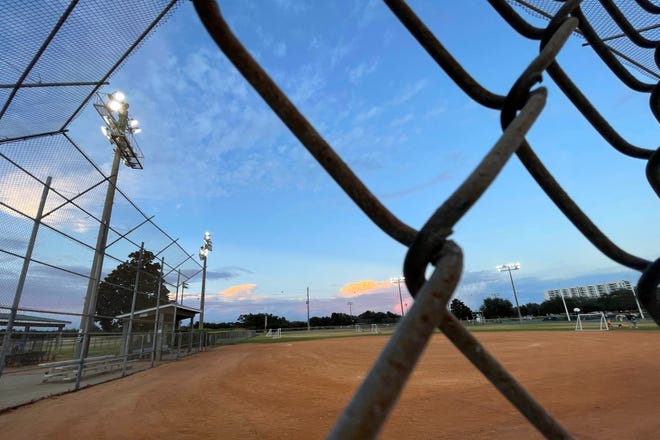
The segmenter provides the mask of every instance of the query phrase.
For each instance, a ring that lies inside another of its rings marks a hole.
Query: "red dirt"
[[[324,438],[386,342],[388,337],[369,336],[363,337],[259,345],[253,344],[221,347],[118,380],[32,404],[0,415],[0,431],[6,439],[75,438],[118,439],[196,438],[303,439]],[[486,347],[575,437],[580,439],[627,438],[656,438],[660,432],[660,382],[656,377],[660,369],[660,332],[631,330],[603,332],[534,332],[476,333]],[[542,437],[442,335],[435,335],[379,437],[386,439],[464,439],[526,439]]]

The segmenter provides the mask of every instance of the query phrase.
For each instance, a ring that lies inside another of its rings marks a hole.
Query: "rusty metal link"
[[[658,303],[658,294],[657,290],[660,283],[660,258],[659,258],[646,268],[638,281],[637,289],[639,299],[657,324],[660,326],[660,307]]]
[[[544,31],[540,40],[540,51],[544,48],[559,29],[562,24],[568,19],[570,12],[578,6],[582,0],[566,0],[560,8],[551,19]]]
[[[451,241],[447,241],[440,252],[435,269],[428,282],[421,287],[412,306],[397,326],[396,330],[381,353],[367,376],[337,420],[328,437],[334,440],[375,438],[397,400],[405,384],[422,354],[435,329],[443,319],[447,319],[449,315],[446,311],[447,304],[458,283],[462,269],[462,253],[460,247]]]
[[[367,376],[329,434],[330,439],[359,438],[374,438],[382,426],[422,353],[436,325],[450,340],[539,431],[548,438],[571,438],[570,434],[493,358],[447,309],[447,304],[458,283],[462,267],[461,249],[448,239],[454,226],[482,195],[514,153],[549,197],[578,229],[602,252],[615,261],[643,272],[638,287],[642,301],[657,322],[659,316],[655,291],[660,275],[660,260],[653,263],[627,253],[616,246],[600,231],[563,190],[537,157],[525,139],[525,135],[540,113],[545,103],[547,92],[543,87],[530,92],[544,70],[553,70],[563,83],[561,87],[583,114],[592,112],[591,105],[563,73],[555,61],[559,51],[579,23],[579,0],[569,0],[560,10],[546,29],[538,29],[528,24],[500,0],[489,0],[495,9],[526,36],[541,40],[539,54],[522,73],[506,96],[490,92],[473,79],[440,43],[403,0],[383,0],[386,4],[437,63],[466,94],[484,106],[501,110],[502,135],[472,173],[433,214],[419,232],[399,220],[381,204],[296,108],[236,38],[222,17],[215,0],[193,0],[196,10],[208,32],[225,55],[314,157],[371,220],[394,239],[409,247],[404,263],[406,283],[415,301]],[[632,146],[626,142],[597,114],[588,118],[607,140],[614,139],[618,148],[635,157],[648,158],[647,174],[657,193],[659,153]],[[429,263],[437,266],[428,281],[424,276]]]
[[[516,153],[523,164],[533,177],[555,204],[569,219],[600,251],[613,260],[633,269],[642,270],[648,265],[648,261],[625,252],[608,239],[581,210],[546,169],[532,150],[526,140]],[[446,51],[439,42],[403,0],[384,0],[393,12],[443,69],[446,63],[452,65],[457,62]],[[448,72],[454,81],[462,80],[459,87],[473,99],[483,105],[488,106],[487,102],[483,102],[486,96],[497,96],[488,91],[471,78],[461,78],[457,72]],[[442,59],[442,63],[436,58],[448,56],[449,60]],[[415,26],[422,26],[424,29],[416,29]]]
[[[612,147],[623,154],[640,159],[648,159],[654,153],[654,149],[646,149],[632,145],[616,132],[602,115],[596,109],[565,73],[556,60],[547,68],[548,74],[573,104],[590,123]],[[527,38],[537,40],[541,39],[546,29],[536,28],[523,19],[505,0],[488,0],[491,5],[510,26],[520,34]],[[656,116],[660,121],[660,112]],[[653,111],[654,106],[651,105]]]
[[[299,111],[249,53],[233,33],[223,18],[219,8],[214,0],[194,0],[194,6],[202,22],[217,45],[237,69],[305,147],[335,181],[374,223],[395,240],[409,247],[418,232],[396,217],[378,200]]]
[[[512,121],[492,148],[468,177],[439,208],[435,211],[427,222],[421,229],[406,255],[403,269],[407,287],[413,296],[425,282],[424,276],[427,265],[436,259],[437,254],[442,248],[446,239],[451,233],[453,227],[474,204],[490,185],[519,146],[525,135],[537,118],[543,108],[547,94],[546,89],[541,88],[531,93],[529,99],[518,116]]]
[[[564,18],[560,17],[557,21],[551,21],[552,28],[549,26],[541,42],[541,50],[539,54],[529,65],[514,84],[507,97],[501,113],[501,123],[503,130],[512,121],[516,111],[520,109],[526,100],[530,89],[533,84],[542,80],[542,73],[554,60],[556,56],[578,24],[577,18],[567,18],[568,11],[564,11]],[[559,12],[561,13],[564,8],[563,6]],[[576,0],[566,4],[575,3]]]

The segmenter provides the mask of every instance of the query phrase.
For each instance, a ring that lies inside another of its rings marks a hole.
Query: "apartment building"
[[[606,283],[573,287],[544,290],[544,299],[547,300],[557,297],[571,298],[576,297],[598,297],[612,292],[613,291],[623,289],[632,290],[631,282],[623,280],[619,280]]]

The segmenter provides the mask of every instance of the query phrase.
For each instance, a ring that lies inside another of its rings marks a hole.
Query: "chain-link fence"
[[[2,404],[15,404],[111,378],[198,351],[208,344],[220,344],[251,336],[249,332],[237,331],[205,335],[201,330],[204,291],[188,287],[189,282],[204,286],[205,260],[185,249],[145,213],[117,185],[120,161],[134,168],[138,157],[127,157],[128,153],[139,150],[129,126],[108,137],[115,151],[112,169],[102,169],[87,156],[88,146],[79,144],[67,131],[69,124],[93,98],[104,105],[98,89],[175,9],[178,0],[155,0],[140,2],[67,1],[4,2],[0,15],[4,26],[0,44],[0,168],[0,390],[7,397],[20,382],[23,395]],[[110,108],[101,114],[109,128],[117,128],[125,113],[114,120]],[[57,388],[37,386],[40,382],[57,383]]]
[[[423,22],[403,0],[384,0],[393,13],[456,84],[477,103],[500,112],[503,133],[475,170],[435,212],[419,231],[403,223],[375,197],[255,60],[226,24],[214,0],[195,0],[194,4],[201,20],[220,49],[305,147],[367,216],[393,239],[409,248],[404,264],[405,283],[416,300],[370,372],[334,426],[329,438],[374,438],[383,425],[435,328],[439,328],[449,339],[538,430],[549,438],[568,438],[572,437],[461,324],[446,308],[457,285],[462,269],[462,249],[450,239],[453,227],[479,198],[514,154],[558,208],[593,245],[612,260],[642,273],[637,287],[640,298],[656,323],[660,323],[660,310],[657,305],[656,288],[660,279],[660,260],[648,261],[618,247],[578,207],[545,167],[524,137],[542,111],[548,93],[543,87],[533,88],[546,71],[600,134],[620,153],[647,161],[647,178],[654,191],[660,195],[660,151],[631,145],[611,127],[561,69],[555,59],[567,39],[574,33],[582,35],[608,66],[625,84],[637,91],[649,93],[651,110],[660,121],[658,38],[649,39],[629,23],[627,17],[644,17],[634,23],[646,30],[656,29],[660,8],[647,0],[628,1],[622,9],[610,0],[592,1],[582,11],[579,0],[561,2],[488,0],[513,28],[526,37],[540,41],[539,54],[515,80],[506,94],[497,94],[480,85],[441,44]],[[509,3],[513,3],[550,20],[546,28],[537,28],[525,20]],[[652,83],[641,81],[621,63],[621,59],[653,79]],[[600,32],[608,33],[617,28],[623,36],[609,38],[595,31],[591,22],[599,24]],[[425,274],[429,264],[436,267],[428,280]],[[655,50],[654,62],[649,58],[647,49]]]

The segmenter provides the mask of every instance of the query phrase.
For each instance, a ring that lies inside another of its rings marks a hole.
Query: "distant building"
[[[632,290],[631,284],[629,281],[621,280],[606,283],[557,289],[544,290],[544,299],[549,300],[563,295],[564,298],[590,298],[599,297],[617,290],[623,289],[628,290]]]

